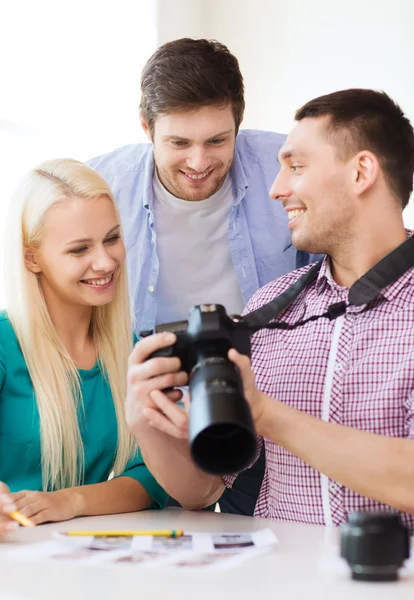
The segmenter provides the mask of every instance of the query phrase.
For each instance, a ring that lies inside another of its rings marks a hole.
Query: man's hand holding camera
[[[140,419],[157,429],[179,439],[187,439],[188,413],[174,404],[182,398],[182,392],[176,388],[166,392],[161,390],[183,386],[187,384],[188,374],[181,370],[180,360],[176,357],[155,357],[148,360],[148,358],[153,352],[172,345],[176,339],[175,334],[168,332],[154,334],[137,342],[129,360],[128,379],[128,391],[126,403],[126,413],[127,421],[132,431],[134,431],[134,426]]]
[[[181,360],[177,357],[165,357],[157,356],[149,358],[153,353],[175,343],[176,335],[170,332],[163,332],[146,337],[137,343],[130,357],[128,373],[128,389],[126,403],[126,416],[129,427],[136,438],[149,469],[173,498],[178,497],[183,507],[189,509],[198,509],[213,503],[221,496],[224,486],[220,477],[214,477],[199,470],[190,458],[188,439],[188,415],[189,397],[185,398],[186,406],[185,410],[176,405],[183,395],[179,389],[165,389],[184,386],[188,383],[188,374],[181,370]],[[183,473],[182,478],[177,478],[176,473]],[[175,465],[170,469],[168,465]]]
[[[153,352],[171,345],[176,341],[176,335],[170,332],[164,332],[155,334],[143,339],[137,343],[130,357],[128,375],[128,392],[126,405],[127,419],[132,431],[136,421],[141,418],[149,425],[162,432],[179,439],[188,439],[188,413],[190,405],[190,401],[188,392],[184,397],[185,410],[175,405],[182,397],[182,392],[176,388],[165,393],[165,389],[187,385],[188,379],[188,374],[181,370],[180,360],[176,357],[155,357],[147,359]],[[242,378],[245,397],[249,404],[257,432],[261,434],[261,423],[263,419],[265,403],[270,398],[257,390],[250,360],[247,356],[238,353],[235,349],[231,349],[228,355],[229,359],[238,367]]]
[[[255,379],[251,364],[249,357],[241,354],[233,348],[228,353],[229,358],[238,368],[243,384],[244,396],[250,406],[251,412],[257,434],[263,435],[263,429],[265,417],[265,410],[266,404],[269,400],[274,401],[274,400],[258,390],[255,383]]]

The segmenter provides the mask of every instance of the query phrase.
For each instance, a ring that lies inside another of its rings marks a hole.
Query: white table
[[[274,522],[262,519],[207,512],[188,512],[177,509],[161,510],[105,517],[83,518],[70,522],[70,529],[178,529],[213,532],[217,531],[240,532],[271,528],[280,540],[274,551],[228,570],[215,573],[207,572],[146,570],[133,565],[108,568],[50,561],[40,563],[15,561],[3,553],[10,545],[31,543],[51,539],[53,531],[68,530],[68,523],[50,524],[30,529],[20,528],[13,536],[12,540],[0,545],[0,599],[35,600],[103,600],[112,599],[161,600],[211,600],[227,599],[232,600],[305,600],[322,599],[339,600],[351,598],[355,600],[400,600],[414,598],[414,575],[407,575],[395,583],[364,583],[352,581],[349,575],[327,567],[327,558],[338,541],[338,531],[316,526]]]

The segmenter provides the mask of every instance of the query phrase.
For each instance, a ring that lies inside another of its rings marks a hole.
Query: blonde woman
[[[167,496],[149,473],[125,423],[124,406],[128,357],[133,345],[125,265],[125,250],[122,238],[119,213],[108,185],[93,169],[77,161],[63,159],[45,162],[28,174],[17,190],[8,227],[5,286],[9,311],[0,313],[0,479],[5,485],[0,486],[0,515],[14,507],[36,523],[70,519],[77,516],[130,512],[165,504]],[[6,530],[6,521],[0,516],[0,534]]]

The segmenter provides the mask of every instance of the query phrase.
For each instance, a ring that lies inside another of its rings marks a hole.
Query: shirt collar
[[[387,286],[381,291],[381,295],[389,301],[392,301],[400,292],[412,279],[414,276],[414,268],[411,268],[395,281]],[[412,230],[406,229],[407,239],[412,236],[414,232]]]
[[[234,156],[233,163],[231,169],[231,174],[233,183],[234,205],[238,205],[245,195],[246,191],[249,186],[248,180],[242,162],[241,158],[240,153],[237,147],[237,136]]]
[[[322,294],[328,285],[333,286],[337,286],[336,282],[333,280],[331,272],[330,265],[329,256],[324,256],[321,267],[319,271],[318,276],[316,282],[316,289],[318,294]]]
[[[317,278],[316,285],[317,293],[322,294],[328,284],[332,289],[336,288],[338,290],[348,290],[350,289],[338,285],[335,281],[332,276],[329,257],[325,255]],[[391,302],[400,292],[414,277],[414,268],[411,268],[395,281],[387,286],[379,292],[379,295]],[[407,238],[412,236],[414,232],[407,229]]]

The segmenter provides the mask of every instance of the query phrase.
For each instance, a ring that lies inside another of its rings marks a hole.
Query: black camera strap
[[[244,323],[254,332],[264,328],[291,329],[301,326],[308,322],[322,318],[335,319],[346,312],[348,306],[361,306],[374,300],[380,291],[398,279],[408,270],[414,266],[414,234],[381,260],[350,287],[348,298],[348,302],[341,302],[330,305],[325,313],[291,324],[280,322],[275,324],[269,322],[278,317],[298,297],[305,288],[317,278],[323,259],[318,262],[296,281],[293,285],[267,304],[243,317]]]

